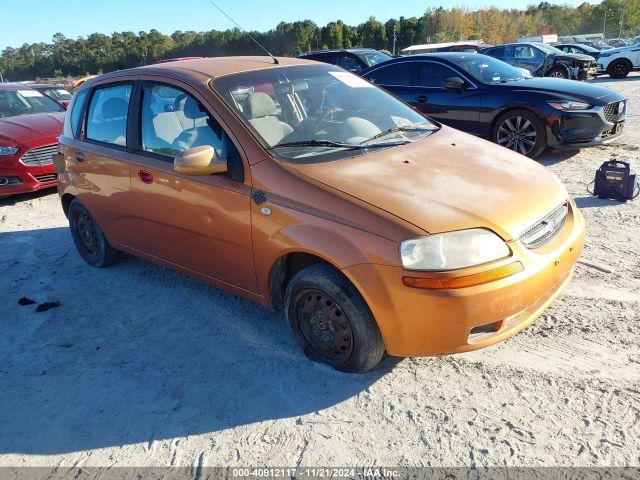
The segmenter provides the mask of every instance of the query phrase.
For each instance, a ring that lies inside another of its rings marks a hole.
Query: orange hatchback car
[[[385,355],[412,356],[463,352],[494,344],[525,328],[556,298],[571,276],[583,244],[584,219],[558,179],[535,162],[513,152],[429,120],[387,92],[336,66],[298,59],[259,57],[231,57],[187,60],[110,73],[85,82],[74,94],[55,161],[61,199],[78,252],[91,265],[103,268],[115,262],[121,250],[171,268],[283,311],[305,353],[312,359],[348,372],[365,372],[376,366]]]

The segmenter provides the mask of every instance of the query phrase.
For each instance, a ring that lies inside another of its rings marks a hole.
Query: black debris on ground
[[[59,307],[61,302],[57,301],[52,301],[54,302],[46,302],[41,304],[36,308],[36,312],[43,312],[53,308]]]
[[[23,296],[19,299],[18,304],[22,306],[31,305],[37,303],[37,302],[29,298]]]

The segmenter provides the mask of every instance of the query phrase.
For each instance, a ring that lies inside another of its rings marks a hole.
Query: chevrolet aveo
[[[301,59],[258,57],[234,57],[185,60],[116,72],[87,81],[74,95],[55,160],[61,199],[78,252],[90,266],[105,267],[116,262],[120,250],[150,260],[282,311],[308,357],[348,372],[365,372],[376,366],[385,355],[414,356],[463,352],[494,344],[520,331],[536,319],[568,283],[583,245],[584,220],[562,184],[541,166],[519,154],[431,121],[373,84],[339,68]]]

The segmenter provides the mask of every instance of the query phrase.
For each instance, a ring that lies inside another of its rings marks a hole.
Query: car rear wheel
[[[534,114],[526,110],[514,110],[501,115],[496,122],[493,133],[493,141],[500,145],[532,158],[539,156],[544,151],[547,142],[545,128],[541,120]]]
[[[632,65],[631,62],[625,59],[619,59],[611,63],[607,69],[607,73],[613,78],[623,78],[628,76],[632,69]]]
[[[555,78],[562,78],[567,79],[569,78],[569,74],[565,68],[559,67],[555,67],[551,69],[550,69],[547,75],[548,77]]]
[[[368,306],[360,294],[344,275],[326,264],[314,264],[298,272],[288,284],[285,295],[285,314],[290,325],[305,354],[313,361],[327,364],[341,371],[356,373],[365,373],[378,365],[384,356],[385,350],[379,329]]]
[[[118,259],[120,252],[109,245],[102,231],[93,217],[82,204],[76,199],[69,204],[68,215],[71,233],[74,243],[78,251],[86,263],[94,267],[101,268],[107,267],[115,263]]]

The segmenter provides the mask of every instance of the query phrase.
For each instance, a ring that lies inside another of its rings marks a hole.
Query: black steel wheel
[[[83,205],[77,199],[72,201],[69,207],[68,214],[70,229],[72,237],[78,251],[82,257],[89,265],[100,268],[109,266],[116,262],[118,258],[118,251],[109,245],[101,229],[93,217]]]
[[[353,348],[353,334],[349,320],[342,310],[331,297],[322,291],[314,289],[305,289],[297,292],[293,300],[296,320],[300,331],[304,338],[304,342],[320,357],[325,364],[340,365],[346,362],[351,355]]]
[[[493,136],[493,141],[504,147],[534,159],[543,151],[546,146],[546,134],[544,126],[539,118],[532,113],[526,110],[515,110],[504,114],[496,121]]]
[[[384,357],[385,349],[379,329],[371,312],[361,295],[342,273],[326,264],[318,263],[305,268],[294,275],[287,287],[285,294],[285,314],[293,332],[305,353],[311,360],[329,365],[341,371],[363,373],[373,369]]]

